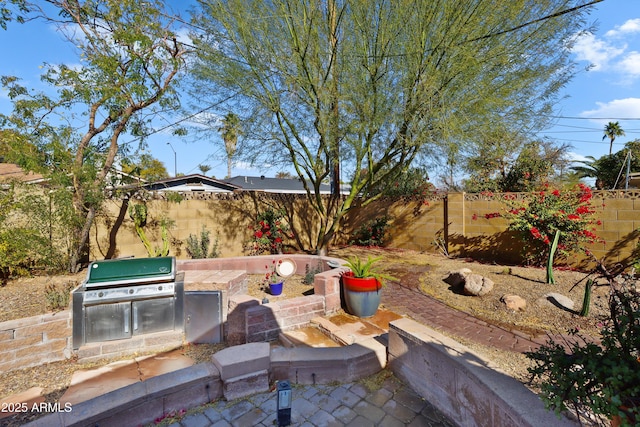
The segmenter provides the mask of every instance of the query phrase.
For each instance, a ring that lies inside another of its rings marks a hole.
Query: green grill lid
[[[90,264],[87,275],[86,286],[93,284],[108,285],[112,285],[132,283],[142,283],[172,281],[175,279],[175,257],[158,257],[154,258],[135,258],[95,261]]]

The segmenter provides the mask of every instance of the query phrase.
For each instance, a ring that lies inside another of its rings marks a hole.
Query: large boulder
[[[462,286],[465,282],[467,275],[472,274],[471,270],[467,268],[463,268],[459,270],[454,272],[449,272],[447,276],[442,280],[453,287],[457,287]]]
[[[463,290],[466,295],[475,296],[484,296],[492,290],[494,286],[494,282],[487,278],[478,274],[469,274],[465,276],[464,286]]]

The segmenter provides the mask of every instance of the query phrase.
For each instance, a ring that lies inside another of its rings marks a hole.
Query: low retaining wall
[[[288,379],[294,384],[330,383],[355,381],[375,373],[384,368],[386,361],[385,346],[371,338],[367,344],[336,348],[270,349],[269,343],[252,343],[226,348],[213,355],[212,362],[199,364],[124,387],[93,399],[73,405],[73,411],[53,413],[25,425],[29,427],[77,427],[91,425],[103,427],[148,424],[170,412],[194,407],[223,398],[230,400],[268,391],[269,380]]]
[[[474,353],[459,343],[440,334],[410,319],[400,319],[390,323],[389,336],[389,365],[394,374],[405,382],[417,393],[436,407],[460,427],[481,425],[502,426],[577,426],[578,424],[565,418],[560,419],[552,412],[545,409],[543,403],[537,396],[516,380],[503,373],[489,361]]]
[[[8,321],[0,323],[0,372],[3,372],[35,366],[45,363],[63,360],[71,356],[71,346],[72,324],[71,313],[68,309],[64,311]]]

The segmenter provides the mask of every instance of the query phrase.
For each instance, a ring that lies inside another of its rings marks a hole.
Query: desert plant
[[[196,235],[190,234],[186,243],[187,245],[186,250],[189,256],[193,259],[212,258],[216,258],[220,256],[219,245],[219,236],[217,233],[210,250],[209,251],[209,246],[211,242],[210,236],[210,232],[203,226],[200,233],[200,238]]]
[[[65,309],[69,306],[71,290],[78,284],[72,281],[69,281],[64,284],[59,286],[52,284],[48,284],[45,289],[45,296],[48,309],[54,311],[60,311]]]
[[[313,268],[311,268],[309,264],[306,264],[305,269],[305,275],[303,279],[303,283],[307,285],[310,285],[314,283],[314,276],[319,273],[323,272],[323,270],[321,262],[317,262],[319,263]]]
[[[366,262],[357,257],[352,257],[347,260],[346,265],[350,268],[355,278],[374,278],[379,282],[384,285],[387,280],[396,280],[394,277],[381,272],[375,264],[383,258],[381,257],[368,257]]]
[[[148,238],[144,229],[147,223],[147,208],[145,204],[134,204],[129,206],[129,215],[134,222],[135,230],[145,247],[150,258],[151,257],[157,257],[168,256],[170,249],[170,241],[168,229],[173,223],[171,220],[163,219],[160,222],[162,245],[161,247],[153,246]]]
[[[610,419],[618,417],[623,425],[636,425],[640,411],[640,294],[634,288],[624,285],[617,289],[612,289],[609,302],[610,318],[603,327],[601,344],[582,337],[577,330],[571,331],[572,338],[560,343],[550,340],[535,351],[526,353],[526,356],[534,362],[534,366],[528,369],[534,379],[540,379],[541,396],[547,407],[552,408],[558,413],[569,408],[573,409],[579,416],[587,411]]]

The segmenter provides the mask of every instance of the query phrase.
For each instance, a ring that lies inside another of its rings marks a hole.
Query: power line
[[[640,118],[629,118],[601,117],[585,117],[563,116],[556,116],[550,115],[549,118],[563,119],[580,120],[602,120],[629,121],[636,121],[640,120]]]

